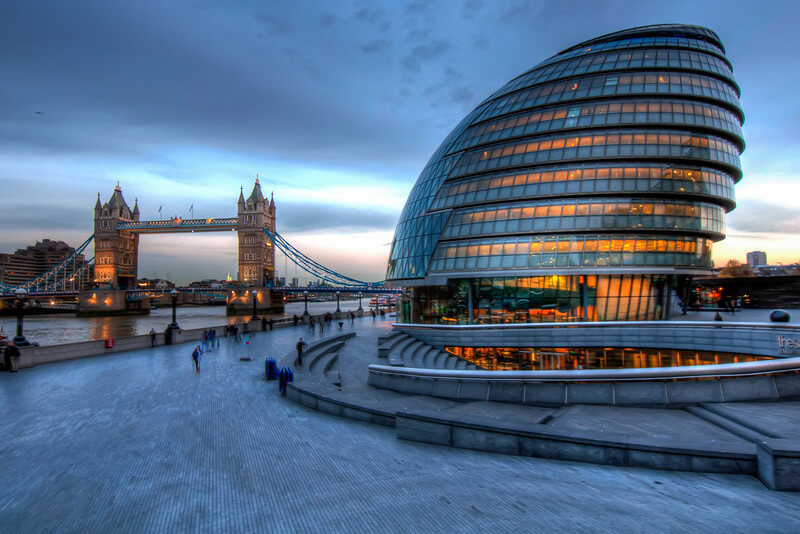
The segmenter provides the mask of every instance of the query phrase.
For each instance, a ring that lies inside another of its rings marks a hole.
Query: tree
[[[753,272],[750,266],[742,263],[735,259],[730,259],[724,268],[720,270],[719,277],[727,278],[732,277],[753,277]]]

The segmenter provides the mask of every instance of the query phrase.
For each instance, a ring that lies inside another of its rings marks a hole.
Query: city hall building
[[[474,324],[667,319],[685,301],[691,278],[710,274],[712,245],[725,237],[725,214],[735,207],[734,184],[742,178],[739,156],[744,148],[740,92],[719,36],[706,28],[681,25],[659,25],[624,30],[579,43],[548,59],[504,85],[469,113],[442,142],[415,182],[397,226],[387,271],[388,283],[406,288],[397,313],[400,323],[445,324]]]

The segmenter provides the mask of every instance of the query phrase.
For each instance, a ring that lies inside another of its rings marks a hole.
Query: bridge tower
[[[274,245],[261,228],[265,227],[271,232],[275,232],[275,208],[274,201],[271,194],[269,201],[263,196],[258,178],[256,178],[254,188],[246,201],[241,190],[237,209],[239,253],[238,255],[239,281],[245,285],[259,287],[274,285],[275,272]]]
[[[138,254],[138,233],[117,229],[118,224],[124,222],[136,222],[140,220],[137,200],[132,211],[124,199],[118,182],[111,197],[106,203],[101,205],[99,192],[94,210],[95,276],[96,282],[109,284],[111,288],[124,288],[133,287],[137,276]]]

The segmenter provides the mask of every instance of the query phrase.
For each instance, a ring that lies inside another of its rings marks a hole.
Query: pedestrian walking
[[[298,316],[295,314],[294,313],[293,320],[293,326],[295,326],[295,328],[298,324]]]
[[[197,345],[193,352],[192,353],[192,360],[194,361],[195,369],[196,373],[199,373],[199,368],[202,351],[200,345]]]
[[[267,329],[267,327],[268,321],[266,317],[262,317],[261,321],[262,331],[266,331]]]
[[[302,337],[300,337],[296,345],[298,364],[302,366],[302,353],[304,349],[307,345],[307,343],[303,341]]]
[[[376,314],[374,309],[370,311],[372,312],[371,313],[373,321],[377,320],[376,319]]]
[[[272,331],[274,326],[274,321],[271,317],[268,322],[269,330],[270,331]]]
[[[149,333],[151,337],[151,346],[154,347],[156,346],[156,334],[153,328],[152,330],[152,327]]]
[[[324,321],[320,320],[319,323],[320,334],[322,335],[324,332]]]
[[[207,351],[211,351],[214,349],[215,343],[215,330],[210,328],[207,332],[207,346],[205,350]]]

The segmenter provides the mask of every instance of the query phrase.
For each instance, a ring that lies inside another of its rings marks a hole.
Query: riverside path
[[[800,495],[769,491],[755,477],[655,471],[489,454],[395,440],[394,430],[310,411],[277,395],[277,383],[262,380],[264,355],[282,356],[292,350],[299,334],[310,340],[320,337],[301,327],[256,333],[248,346],[221,340],[220,349],[204,355],[197,375],[190,358],[192,343],[52,364],[0,376],[0,532],[180,532],[189,531],[422,532],[487,531],[679,531],[694,532],[795,531],[800,521]],[[390,322],[363,318],[343,327],[356,330],[360,338],[388,332]],[[254,361],[239,361],[247,353]]]

